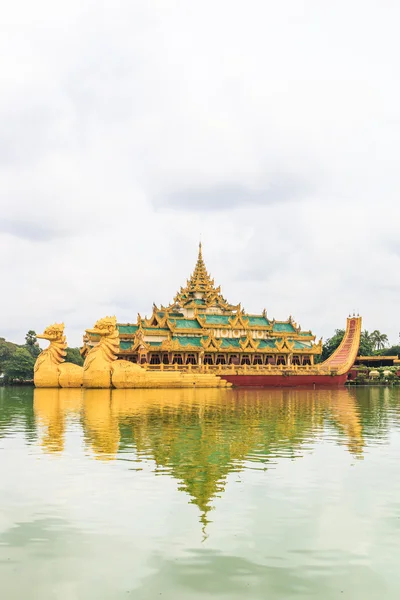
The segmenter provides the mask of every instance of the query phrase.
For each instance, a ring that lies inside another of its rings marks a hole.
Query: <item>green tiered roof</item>
[[[228,325],[230,324],[230,320],[232,317],[232,315],[226,316],[228,315],[214,315],[206,314],[205,316],[204,314],[205,322],[206,324],[221,325]]]
[[[203,338],[202,337],[182,336],[173,336],[172,340],[174,341],[174,340],[178,341],[180,345],[184,347],[187,346],[197,346],[200,348],[202,347],[201,342]]]
[[[273,332],[288,332],[292,333],[295,332],[295,329],[291,323],[281,322],[275,322],[273,325]]]
[[[124,325],[118,324],[117,326],[120,334],[131,334],[136,333],[136,332],[138,329],[138,325]]]
[[[170,306],[153,307],[153,313],[149,319],[138,317],[138,324],[119,324],[118,329],[122,339],[120,345],[121,350],[127,353],[133,348],[179,352],[191,351],[208,352],[271,352],[289,352],[296,350],[300,352],[318,354],[320,346],[314,344],[315,336],[309,331],[301,331],[291,318],[286,321],[268,320],[265,310],[259,315],[246,314],[240,305],[232,305],[227,302],[206,269],[200,243],[197,261],[193,272],[185,286],[181,288]]]
[[[248,322],[250,326],[266,327],[270,324],[268,320],[268,319],[263,316],[249,316],[248,318]]]
[[[173,326],[177,328],[186,329],[200,329],[201,327],[197,319],[175,319],[177,320],[172,320],[170,321]]]

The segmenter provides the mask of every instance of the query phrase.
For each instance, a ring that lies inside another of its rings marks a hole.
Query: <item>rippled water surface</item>
[[[400,391],[393,387],[319,391],[151,390],[34,390],[27,388],[0,388],[0,598],[5,600],[37,598],[41,600],[198,599],[337,599],[387,600],[400,598]]]

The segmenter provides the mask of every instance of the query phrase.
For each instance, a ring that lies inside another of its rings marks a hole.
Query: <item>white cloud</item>
[[[0,49],[3,61],[0,73],[0,264],[4,289],[0,305],[0,334],[21,342],[27,329],[40,330],[52,321],[65,320],[70,343],[79,344],[83,329],[105,314],[114,312],[120,320],[135,320],[138,311],[150,313],[152,302],[167,303],[192,270],[201,232],[206,262],[227,298],[256,313],[265,306],[272,317],[284,318],[291,314],[304,326],[325,337],[344,324],[348,311],[359,310],[368,329],[381,329],[396,343],[400,329],[397,321],[399,253],[398,237],[400,176],[397,161],[400,132],[399,44],[397,30],[400,8],[389,2],[337,2],[329,7],[315,0],[277,2],[266,0],[189,3],[182,0],[143,2],[70,2],[63,7],[48,1],[15,1],[4,8],[0,28]]]

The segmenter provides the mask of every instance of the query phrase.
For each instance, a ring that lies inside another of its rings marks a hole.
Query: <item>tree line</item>
[[[4,338],[0,338],[0,375],[3,375],[3,380],[6,384],[15,381],[28,381],[33,380],[33,371],[35,362],[41,350],[38,344],[35,331],[29,330],[25,337],[25,344],[19,345],[5,340]],[[388,356],[393,355],[399,356],[400,352],[400,345],[388,347],[388,336],[377,330],[370,332],[364,330],[361,335],[359,355],[363,356],[384,355]],[[345,329],[336,329],[334,335],[325,341],[320,359],[321,361],[325,360],[334,352],[341,342],[345,334]],[[66,361],[82,366],[83,361],[79,348],[67,348]]]
[[[371,332],[364,330],[361,334],[360,345],[358,355],[362,356],[385,355],[383,356],[399,355],[400,351],[400,346],[394,346],[388,347],[389,343],[388,336],[382,333],[378,330]],[[341,342],[345,334],[345,329],[336,329],[334,335],[330,338],[327,339],[323,345],[323,349],[321,357],[322,361],[327,359],[337,348]]]
[[[0,337],[0,373],[5,384],[15,381],[28,381],[33,380],[34,364],[41,351],[37,339],[35,331],[29,330],[25,337],[25,344],[19,345],[8,341]],[[67,348],[66,361],[82,366],[83,360],[79,348]]]

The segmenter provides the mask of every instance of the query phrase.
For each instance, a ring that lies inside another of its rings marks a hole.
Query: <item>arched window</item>
[[[167,353],[164,353],[162,359],[162,363],[165,365],[169,364],[169,358]]]
[[[303,363],[301,364],[306,365],[311,365],[311,358],[308,356],[303,356]]]
[[[159,365],[161,363],[160,356],[159,354],[152,354],[150,360],[150,364],[155,365]]]
[[[256,365],[261,365],[263,364],[262,355],[258,354],[256,354],[254,355],[253,364]]]
[[[266,360],[266,364],[268,364],[275,365],[276,363],[275,364],[275,359],[273,355],[267,355]]]
[[[276,364],[279,365],[286,365],[286,359],[284,355],[278,355],[277,361]]]
[[[243,354],[241,358],[241,365],[250,365],[250,356],[247,354]]]
[[[134,356],[122,357],[121,357],[118,359],[126,360],[133,363],[137,363],[138,359],[138,358],[135,354]]]
[[[197,364],[196,357],[194,353],[188,353],[186,361],[186,364],[196,365]]]
[[[292,360],[292,364],[294,365],[298,365],[298,367],[301,363],[301,361],[300,356],[296,355],[293,355]]]
[[[239,363],[239,356],[234,354],[233,354],[229,356],[229,364],[233,364],[238,365]]]
[[[226,363],[225,355],[223,354],[217,354],[216,363],[216,365],[222,364],[220,365],[225,365]]]
[[[207,365],[213,365],[213,358],[212,354],[205,354],[204,359],[204,364]]]
[[[182,365],[183,363],[182,355],[180,354],[174,354],[172,363],[175,364]]]

